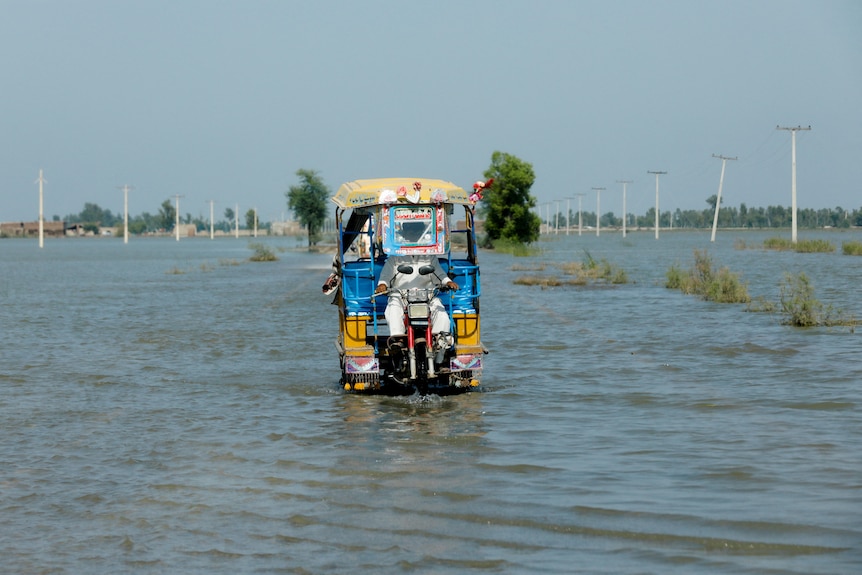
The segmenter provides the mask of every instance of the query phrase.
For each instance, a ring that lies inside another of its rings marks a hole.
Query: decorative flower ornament
[[[398,198],[395,191],[388,189],[382,189],[379,198],[380,202],[385,204],[388,203],[393,203],[397,202]]]
[[[473,185],[474,192],[469,196],[469,200],[473,203],[475,203],[483,199],[482,192],[491,188],[494,180],[491,178],[485,182],[479,181],[475,182]]]
[[[443,190],[438,188],[439,189],[434,189],[430,197],[431,201],[435,203],[443,203],[447,201],[448,197],[447,193]]]

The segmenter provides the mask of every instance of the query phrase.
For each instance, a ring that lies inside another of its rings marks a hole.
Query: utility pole
[[[238,239],[239,237],[239,227],[238,204],[236,204],[235,215],[235,238]]]
[[[566,233],[567,237],[569,235],[570,225],[570,213],[571,215],[570,203],[571,197],[567,197],[566,200],[567,211],[566,218],[566,223],[567,227],[566,229]]]
[[[597,199],[597,212],[596,217],[597,215],[596,228],[596,236],[599,237],[600,233],[600,221],[601,217],[600,210],[600,193],[607,188],[601,187],[594,187],[591,189],[596,191]]]
[[[135,187],[127,184],[123,186],[118,188],[124,191],[124,244],[128,243],[129,236],[128,223],[128,192]]]
[[[551,233],[551,221],[550,210],[551,202],[547,202],[543,205],[545,206],[545,212],[546,232],[549,236]]]
[[[659,175],[666,174],[668,173],[665,171],[649,171],[646,173],[655,174],[656,182],[656,193],[655,228],[655,240],[659,239],[660,212],[659,209]]]
[[[214,239],[214,200],[207,200],[210,204],[210,240]]]
[[[44,231],[43,200],[43,185],[46,181],[43,176],[43,170],[39,169],[39,178],[35,182],[39,184],[39,212],[38,217],[39,219],[38,224],[39,248],[43,248],[44,244]]]
[[[545,207],[545,212],[546,232],[549,236],[551,232],[550,213],[550,208],[551,202],[546,202],[543,206]]]
[[[617,183],[623,183],[623,216],[622,237],[625,238],[626,236],[626,222],[627,218],[626,197],[626,185],[633,182],[629,180],[617,180]]]
[[[559,220],[559,211],[560,201],[558,200],[554,200],[555,204],[555,213],[554,217],[555,221],[555,229],[554,234],[556,235],[558,234]]]
[[[578,198],[578,211],[579,209],[578,218],[578,235],[581,236],[582,232],[582,197],[586,194],[580,193],[575,194]]]
[[[792,168],[791,180],[792,198],[792,243],[797,244],[797,191],[796,168],[796,132],[801,130],[804,131],[811,131],[811,125],[807,127],[786,127],[776,126],[776,130],[785,130],[791,132],[792,148],[791,160]]]
[[[726,163],[727,160],[737,160],[737,157],[727,157],[720,155],[713,154],[712,156],[722,160],[722,167],[719,184],[715,209],[714,218],[711,236],[711,242],[715,241],[716,232],[720,206],[722,189]]]
[[[258,208],[254,207],[254,232],[253,237],[257,239],[258,223],[258,214],[257,209]]]
[[[180,231],[179,227],[180,221],[179,198],[185,197],[181,195],[175,195],[176,201],[176,220],[175,225],[176,237],[176,241],[179,242],[180,240]]]

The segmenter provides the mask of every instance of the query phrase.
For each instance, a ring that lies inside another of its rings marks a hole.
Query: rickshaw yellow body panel
[[[477,313],[454,313],[452,317],[455,323],[455,331],[458,343],[464,346],[481,346],[480,339],[480,332],[479,317]]]
[[[345,349],[354,350],[358,348],[363,348],[367,347],[366,337],[367,329],[367,323],[371,318],[366,315],[360,315],[358,316],[348,316],[344,317],[344,326],[343,330],[344,338],[343,344]]]

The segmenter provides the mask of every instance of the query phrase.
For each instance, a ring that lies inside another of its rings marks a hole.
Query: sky
[[[333,192],[346,180],[381,177],[440,178],[465,187],[482,178],[495,150],[509,153],[532,165],[537,176],[532,191],[540,205],[582,196],[584,211],[596,210],[596,188],[603,188],[600,211],[622,213],[622,180],[627,180],[627,212],[642,215],[655,203],[655,171],[660,171],[660,210],[708,209],[707,198],[717,193],[722,163],[715,155],[739,158],[727,161],[722,193],[723,205],[791,205],[791,132],[776,127],[812,127],[796,133],[798,207],[858,209],[862,204],[862,3],[857,0],[445,0],[404,2],[395,0],[0,0],[0,221],[35,221],[38,216],[38,174],[44,170],[44,217],[78,214],[89,201],[120,215],[123,211],[123,185],[129,185],[129,213],[157,213],[162,202],[180,197],[180,213],[208,219],[211,199],[218,221],[226,208],[257,209],[263,222],[289,218],[285,192],[298,182],[297,169],[315,169]]]

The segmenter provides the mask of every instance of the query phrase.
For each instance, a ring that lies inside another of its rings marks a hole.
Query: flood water
[[[819,233],[839,246],[836,254],[800,254],[736,248],[738,237],[751,247],[776,233],[720,232],[714,245],[706,232],[649,233],[555,236],[542,241],[536,258],[481,253],[483,342],[490,349],[480,391],[452,397],[367,397],[345,394],[338,385],[336,310],[320,292],[331,256],[297,251],[295,239],[265,238],[280,260],[253,264],[247,239],[73,239],[0,241],[0,556],[4,573],[184,573],[359,573],[856,574],[862,569],[862,332],[844,327],[799,329],[783,325],[778,315],[745,312],[745,305],[714,304],[662,287],[668,266],[693,264],[693,249],[708,249],[715,262],[739,273],[753,295],[777,301],[782,274],[804,271],[812,278],[818,298],[862,319],[862,257],[840,255],[841,241],[862,239],[862,232]],[[566,286],[550,289],[514,284],[520,268],[543,262],[582,262],[585,250],[624,269],[632,282],[617,286]]]

